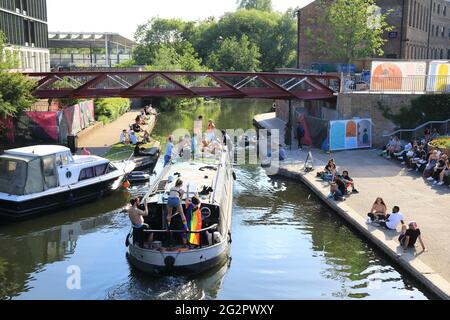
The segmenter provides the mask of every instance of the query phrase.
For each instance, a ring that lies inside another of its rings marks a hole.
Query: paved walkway
[[[126,113],[113,122],[93,131],[80,138],[78,142],[79,148],[85,147],[94,154],[101,156],[105,155],[110,149],[113,145],[119,142],[121,132],[125,129],[129,130],[129,125],[134,123],[136,118],[141,112],[137,112],[131,111]],[[149,125],[150,129],[153,130],[155,120],[153,116],[151,122]]]
[[[329,154],[317,149],[300,151],[288,151],[288,160],[280,165],[279,175],[300,180],[304,183],[318,196],[378,247],[412,274],[421,282],[431,290],[444,299],[450,299],[450,234],[449,230],[450,222],[450,190],[449,186],[439,187],[433,187],[417,173],[408,171],[394,160],[389,160],[379,156],[379,150],[363,150],[347,151]],[[416,221],[421,229],[428,252],[422,253],[420,245],[415,250],[404,253],[397,240],[400,233],[400,226],[397,232],[385,230],[375,226],[367,224],[367,214],[377,197],[382,197],[390,210],[396,205],[400,207],[407,223],[411,221]],[[335,158],[340,172],[347,169],[356,183],[356,187],[360,193],[349,196],[344,202],[336,202],[327,198],[330,191],[329,184],[316,177],[316,173],[323,170],[326,163],[331,158]],[[303,172],[303,167],[310,150],[314,160],[315,171],[308,173]]]

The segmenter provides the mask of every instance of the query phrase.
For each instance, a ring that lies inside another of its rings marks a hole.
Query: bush
[[[102,99],[96,99],[94,104],[95,106],[95,114],[96,120],[102,122],[106,124],[115,120],[125,113],[129,110],[131,106],[131,102],[129,99],[119,98],[104,98]]]

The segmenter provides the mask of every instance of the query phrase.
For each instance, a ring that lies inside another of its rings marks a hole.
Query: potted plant
[[[429,144],[429,150],[433,150],[438,149],[445,153],[446,154],[450,157],[450,137],[446,136],[447,137],[442,137],[432,140]]]

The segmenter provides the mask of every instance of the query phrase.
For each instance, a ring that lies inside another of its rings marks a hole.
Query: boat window
[[[69,163],[69,158],[67,154],[61,154],[61,162],[63,166],[67,166]]]
[[[81,170],[80,174],[79,181],[87,180],[95,177],[94,170],[94,168],[90,167],[88,168],[84,168],[86,169]]]
[[[26,180],[27,169],[27,165],[23,162],[10,159],[0,159],[0,192],[9,194],[18,195],[22,195],[24,192],[24,188]]]
[[[115,171],[118,169],[111,163],[109,163],[105,174],[107,174]]]
[[[47,156],[42,158],[43,170],[44,175],[45,185],[47,189],[57,187],[58,182],[57,179],[56,164],[55,166],[56,161],[55,157],[56,156],[52,155],[51,156]]]
[[[95,169],[95,174],[97,177],[100,176],[104,175],[106,171],[107,167],[107,164],[103,164],[103,165],[96,166]]]

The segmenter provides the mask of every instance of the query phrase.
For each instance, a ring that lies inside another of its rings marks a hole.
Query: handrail
[[[216,229],[218,228],[218,224],[215,224],[211,226],[198,231],[194,231],[176,230],[143,230],[144,233],[181,233],[194,234],[198,234],[211,230]]]
[[[449,122],[450,122],[450,119],[443,121],[430,121],[414,129],[400,129],[394,132],[387,134],[383,135],[383,137],[387,137],[395,135],[399,133],[406,132],[412,132],[416,131],[433,124],[445,124]]]

